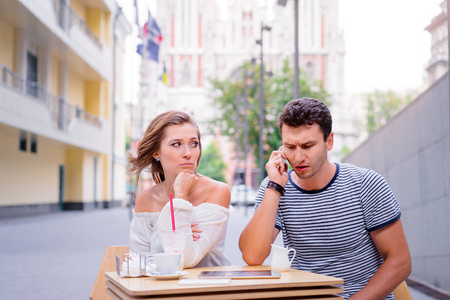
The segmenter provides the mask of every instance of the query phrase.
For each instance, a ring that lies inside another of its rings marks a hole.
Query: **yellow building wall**
[[[7,22],[0,18],[0,64],[4,64],[14,71],[14,47],[15,43],[14,28],[7,23]]]
[[[103,92],[102,81],[88,81],[90,82],[86,82],[85,95],[85,102],[84,106],[86,111],[97,116],[100,116],[101,112],[101,105],[103,94]]]
[[[105,25],[105,37],[104,39],[107,44],[112,45],[110,44],[111,40],[111,32],[110,25],[111,13],[109,12],[105,12],[105,21],[104,19]]]
[[[50,93],[54,95],[60,95],[59,86],[60,79],[59,78],[59,61],[54,57],[52,57],[51,60],[51,68],[50,73],[51,71],[50,78]]]
[[[65,177],[65,202],[82,202],[83,176],[83,151],[74,149],[74,150],[66,150]]]
[[[104,24],[105,22],[104,13],[102,10],[98,9],[88,9],[86,13],[86,22],[92,31],[99,39],[104,40],[105,38],[105,28]]]
[[[54,142],[38,136],[37,139],[37,153],[30,153],[29,138],[27,152],[23,152],[19,150],[19,129],[0,124],[0,166],[0,205],[24,205],[37,204],[58,203],[59,199],[59,165],[64,164],[65,153],[62,144]]]
[[[79,107],[84,109],[84,105],[85,103],[84,99],[85,95],[85,84],[84,79],[77,74],[70,70],[69,69],[68,76],[68,99],[69,103],[79,106]]]
[[[71,0],[70,3],[71,8],[79,15],[85,20],[86,20],[86,9],[84,5],[78,0]]]
[[[110,111],[112,106],[112,99],[110,99],[109,82],[105,81],[104,80],[103,88],[104,92],[102,102],[103,100],[103,116],[105,119],[109,119],[112,112]]]

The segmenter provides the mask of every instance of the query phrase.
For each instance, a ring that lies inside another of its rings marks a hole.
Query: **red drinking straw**
[[[174,233],[175,231],[175,226],[174,211],[173,204],[172,193],[169,193],[170,205],[171,212],[172,224],[172,229]]]

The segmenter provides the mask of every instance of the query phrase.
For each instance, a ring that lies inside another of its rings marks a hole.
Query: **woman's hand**
[[[197,241],[200,237],[200,235],[196,233],[201,233],[202,231],[201,229],[197,227],[198,225],[198,223],[192,223],[191,225],[191,229],[193,233],[193,241]]]
[[[175,197],[187,200],[187,196],[189,192],[195,185],[198,181],[198,176],[195,174],[184,172],[182,172],[177,175],[173,186],[174,188]]]

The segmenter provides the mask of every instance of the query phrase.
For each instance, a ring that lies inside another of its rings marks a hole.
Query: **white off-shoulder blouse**
[[[230,265],[230,260],[224,255],[224,244],[229,213],[229,209],[223,207],[217,204],[209,203],[203,203],[195,207],[190,202],[176,197],[173,201],[175,221],[175,234],[173,234],[172,227],[172,222],[169,203],[165,205],[161,212],[144,212],[136,213],[130,227],[130,231],[129,242],[130,252],[137,253],[142,253],[147,252],[156,253],[169,252],[173,251],[174,244],[182,245],[183,249],[175,249],[182,251],[184,268],[194,267],[217,266]],[[197,241],[193,242],[191,224],[196,222],[201,230],[200,237]]]

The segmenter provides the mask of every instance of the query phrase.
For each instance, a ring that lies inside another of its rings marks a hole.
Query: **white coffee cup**
[[[296,254],[296,250],[292,248],[290,249],[282,247],[272,244],[272,254],[271,269],[274,270],[284,271],[288,271],[291,266],[291,264]],[[291,260],[289,260],[288,253],[293,251],[293,255]]]
[[[161,275],[167,275],[176,274],[181,260],[181,253],[158,253],[153,255],[153,261],[156,267],[156,271]]]

